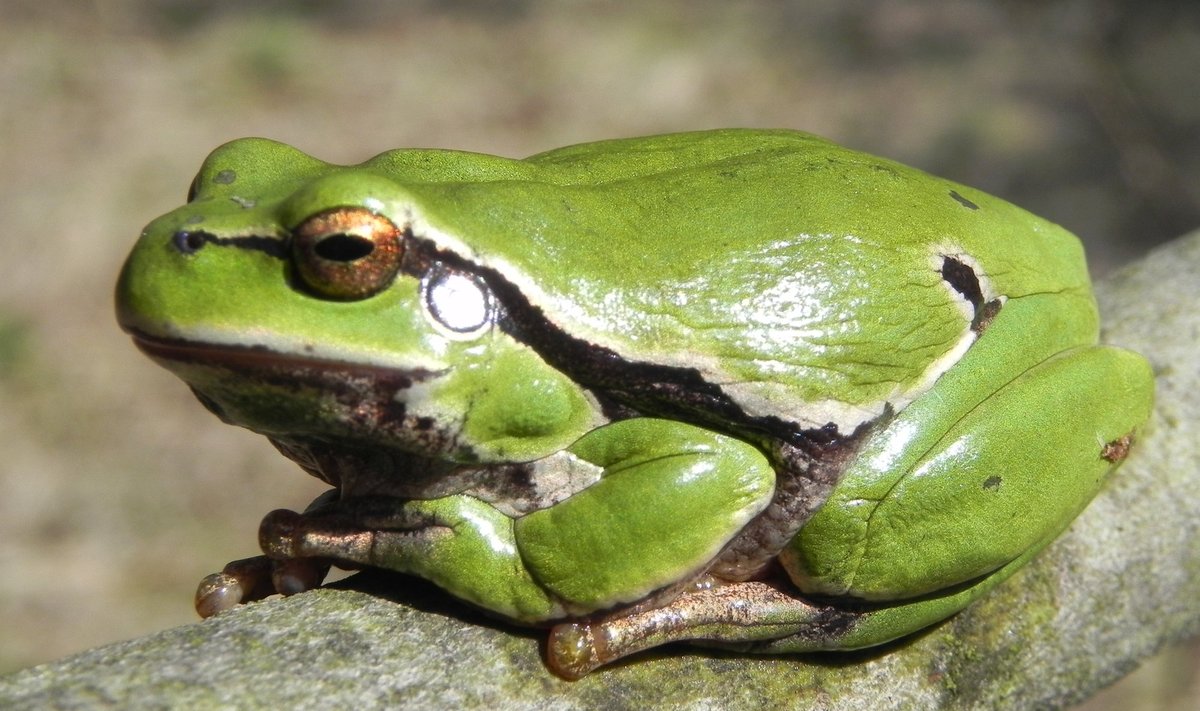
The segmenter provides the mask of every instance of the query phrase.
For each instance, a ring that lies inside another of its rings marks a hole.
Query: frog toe
[[[209,575],[200,582],[196,592],[194,602],[195,608],[201,617],[206,618],[243,603],[264,598],[274,593],[271,577],[273,562],[265,556],[257,556],[231,562],[220,572]]]

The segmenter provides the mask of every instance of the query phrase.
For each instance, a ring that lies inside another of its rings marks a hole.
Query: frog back
[[[1078,315],[1080,342],[1095,339],[1095,313],[1081,248],[1075,236],[1008,203],[972,189],[799,132],[724,130],[586,144],[537,155],[523,161],[498,160],[472,180],[455,175],[421,183],[419,170],[398,178],[414,196],[419,232],[510,286],[516,310],[533,310],[557,332],[611,354],[614,361],[681,369],[716,387],[754,418],[780,416],[810,428],[834,423],[845,429],[911,401],[959,359],[979,334],[987,311],[1022,296],[1054,292]]]

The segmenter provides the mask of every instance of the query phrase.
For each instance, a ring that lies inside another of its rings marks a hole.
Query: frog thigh
[[[640,599],[653,591],[702,571],[732,537],[769,503],[774,492],[775,474],[764,454],[748,443],[684,423],[650,418],[637,418],[616,422],[588,433],[568,449],[572,454],[603,469],[602,480],[554,506],[527,514],[515,522],[516,541],[522,558],[533,577],[565,603],[588,611]]]
[[[1120,441],[1148,417],[1153,389],[1149,365],[1139,355],[1113,347],[1081,346],[1064,351],[1027,370],[965,412],[912,465],[900,473],[871,470],[869,458],[857,457],[828,501],[801,530],[780,558],[797,585],[808,593],[845,594],[872,600],[897,600],[930,593],[986,576],[1051,541],[1094,496],[1118,457],[1106,445]],[[905,427],[887,429],[902,443]]]

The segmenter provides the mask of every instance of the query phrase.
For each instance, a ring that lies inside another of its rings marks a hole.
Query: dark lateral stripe
[[[289,256],[287,241],[279,238],[254,235],[229,237],[222,237],[203,231],[193,231],[181,230],[173,235],[172,241],[176,248],[186,254],[194,253],[207,245],[226,246],[254,251],[259,251],[272,257],[286,260]]]
[[[479,265],[423,240],[417,240],[415,251],[423,253],[420,263],[441,262],[452,268],[475,274],[486,282],[504,309],[498,324],[503,331],[534,350],[550,364],[601,395],[650,415],[667,416],[728,431],[732,429],[764,435],[807,449],[813,446],[825,447],[841,439],[835,424],[812,430],[801,429],[796,423],[773,416],[754,417],[746,413],[719,385],[709,382],[694,368],[662,365],[630,360],[610,349],[573,336],[551,322],[540,308],[530,303],[517,287],[495,269]]]

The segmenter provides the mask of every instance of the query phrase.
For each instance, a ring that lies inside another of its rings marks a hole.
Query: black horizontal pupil
[[[314,245],[314,252],[322,259],[339,262],[351,262],[369,256],[374,249],[374,243],[368,239],[354,234],[337,233],[326,237]]]

